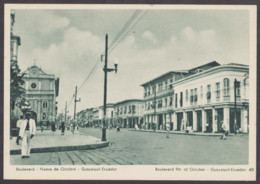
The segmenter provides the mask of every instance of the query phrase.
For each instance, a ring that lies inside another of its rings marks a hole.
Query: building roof
[[[174,71],[170,71],[159,76],[151,80],[149,80],[149,81],[142,84],[140,85],[143,86],[144,86],[157,80],[169,75],[171,75],[175,73],[188,73],[188,71],[186,70],[176,70]]]
[[[118,105],[124,103],[137,101],[140,102],[144,101],[141,99],[127,99],[116,103],[115,105]]]
[[[174,86],[175,85],[179,83],[181,83],[185,81],[194,79],[200,76],[202,76],[208,74],[212,72],[218,72],[222,70],[232,71],[235,70],[244,71],[242,70],[248,71],[249,67],[248,65],[239,64],[235,63],[230,63],[232,64],[227,64],[221,65],[207,69],[208,70],[204,70],[201,72],[195,73],[192,75],[186,77],[180,80],[174,82]]]
[[[191,74],[198,73],[196,72],[201,71],[209,69],[216,66],[220,66],[220,64],[218,62],[214,61],[207,63],[197,67],[193,68],[189,70],[178,70],[170,71],[159,76],[145,83],[141,84],[141,86],[144,86],[155,81],[156,80],[157,80],[166,76],[169,75],[176,73]]]

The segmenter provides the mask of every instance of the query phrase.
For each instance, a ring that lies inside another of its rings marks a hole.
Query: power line
[[[141,10],[136,10],[129,20],[127,22],[123,27],[117,34],[117,35],[114,39],[109,46],[109,48],[113,46],[115,43],[127,29],[132,23],[135,19],[141,12]]]
[[[110,48],[109,49],[108,53],[111,53],[117,46],[122,40],[122,39],[126,38],[125,37],[129,32],[130,31],[134,28],[137,23],[141,20],[148,11],[149,10],[146,10],[132,26],[133,27],[129,27],[131,28],[121,37],[117,43],[116,43]]]
[[[123,27],[118,33],[114,39],[111,43],[109,47],[111,47],[109,53],[116,47],[127,34],[141,19],[147,12],[148,10],[140,17],[139,18],[128,31],[127,30],[131,24],[135,21],[136,17],[138,17],[142,11],[143,10],[136,10],[134,13]],[[78,93],[80,90],[87,81],[92,77],[99,67],[100,63],[98,59],[96,63],[93,67],[90,71],[90,72],[81,85],[78,90]],[[73,98],[74,95],[73,95],[68,106],[70,106],[72,102]],[[125,32],[126,30],[127,32]]]

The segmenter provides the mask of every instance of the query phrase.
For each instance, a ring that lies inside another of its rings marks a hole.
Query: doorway
[[[222,128],[222,123],[221,123],[223,120],[224,119],[223,114],[223,108],[219,109],[216,109],[217,113],[217,132],[221,132]]]
[[[241,109],[237,109],[236,112],[236,121],[237,119],[236,129],[234,126],[234,122],[235,116],[234,118],[235,113],[234,112],[234,108],[231,108],[230,111],[230,132],[232,133],[236,132],[233,130],[239,130],[241,127]]]
[[[202,132],[202,112],[200,111],[195,112],[197,113],[197,130],[198,132]]]
[[[181,112],[182,113],[177,113],[177,130],[180,131],[181,129],[181,125],[183,117],[183,113]]]
[[[208,124],[207,128],[206,126],[206,131],[208,132],[212,132],[213,128],[212,112],[212,111],[213,110],[206,110],[206,121],[207,119],[206,124]]]

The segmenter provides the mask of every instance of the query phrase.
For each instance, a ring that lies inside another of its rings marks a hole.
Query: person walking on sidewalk
[[[226,126],[222,120],[222,127],[221,125],[222,129],[222,133],[223,133],[220,139],[226,140],[226,135],[227,131]]]
[[[31,114],[27,112],[26,115],[26,119],[22,122],[19,134],[20,139],[21,137],[22,143],[21,150],[22,154],[22,158],[29,158],[30,156],[31,143],[31,139],[32,139],[36,132],[36,128],[35,119],[34,121],[31,117]]]
[[[166,138],[170,138],[169,137],[170,126],[168,122],[166,125],[166,132],[167,130]]]
[[[53,134],[54,134],[56,129],[55,124],[53,121],[51,127]]]
[[[63,121],[61,124],[61,134],[64,135],[65,127],[65,123]]]
[[[23,115],[21,115],[19,120],[18,120],[16,125],[17,129],[17,135],[16,144],[19,145],[19,139],[20,141],[19,134],[21,125],[23,121]]]

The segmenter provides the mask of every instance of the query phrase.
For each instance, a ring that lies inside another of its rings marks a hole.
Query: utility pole
[[[235,78],[234,85],[234,132],[236,136],[236,126],[237,122],[236,111],[236,93],[237,85],[237,81]]]
[[[74,98],[75,96],[74,105],[74,120],[76,117],[76,103],[81,101],[79,100],[81,99],[77,99],[77,87],[76,85],[75,91]]]
[[[106,141],[106,108],[107,92],[107,72],[110,72],[115,71],[115,73],[117,73],[118,61],[116,60],[115,59],[114,64],[115,68],[108,68],[107,65],[108,60],[107,62],[108,53],[107,55],[108,49],[108,35],[106,34],[105,40],[106,38],[105,45],[105,64],[103,69],[104,71],[104,97],[103,114],[103,122],[102,133],[102,137],[101,141]],[[101,58],[102,60],[102,57]]]
[[[106,130],[105,126],[106,116],[106,106],[107,90],[107,59],[108,43],[108,36],[106,33],[105,42],[105,58],[104,73],[104,97],[103,112],[103,120],[102,135],[102,141],[106,141]]]

